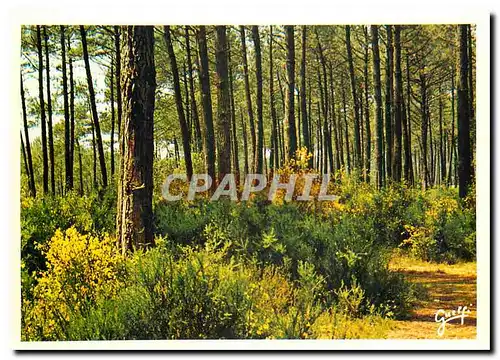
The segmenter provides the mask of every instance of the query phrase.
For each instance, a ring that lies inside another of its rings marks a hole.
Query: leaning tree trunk
[[[48,128],[48,137],[49,153],[50,167],[51,189],[52,195],[55,195],[55,175],[54,152],[53,132],[52,111],[51,86],[50,85],[50,63],[49,58],[48,39],[46,26],[43,27],[44,45],[45,49],[46,75],[47,98]]]
[[[150,26],[128,26],[123,34],[124,49],[123,64],[124,75],[122,79],[123,117],[122,129],[121,133],[124,139],[124,152],[121,156],[121,171],[118,189],[117,230],[117,241],[123,255],[129,250],[148,246],[154,244],[153,231],[153,215],[152,206],[153,184],[153,155],[154,139],[153,132],[156,79],[154,57],[154,28]]]
[[[37,26],[37,40],[38,62],[38,74],[39,96],[41,119],[41,129],[42,147],[43,169],[43,188],[44,194],[48,194],[49,190],[48,181],[48,164],[47,141],[46,120],[45,107],[43,87],[43,56],[42,52],[41,31],[40,26]]]
[[[193,172],[190,143],[189,129],[186,120],[184,112],[178,69],[174,50],[173,48],[170,30],[170,26],[164,26],[164,36],[167,48],[174,85],[174,90],[177,110],[181,132],[182,138],[183,149],[187,178],[191,179]]]
[[[227,49],[226,26],[216,26],[216,60],[217,84],[217,131],[218,139],[217,143],[218,165],[218,183],[220,183],[226,174],[231,173],[231,141],[230,136],[231,132],[230,128],[231,124],[230,117],[230,106],[229,85],[228,76]]]
[[[293,25],[289,25],[285,27],[286,33],[287,55],[286,61],[287,77],[287,105],[286,103],[287,111],[286,117],[288,128],[288,146],[287,153],[288,159],[294,159],[297,148],[297,140],[295,123],[294,110],[295,109],[294,102],[295,80],[295,50],[294,27]]]
[[[209,69],[208,55],[206,35],[206,31],[205,26],[200,26],[197,35],[200,63],[200,84],[202,96],[203,113],[205,125],[205,144],[206,156],[205,160],[208,174],[212,179],[215,179],[215,159],[216,155],[215,144],[215,139],[213,123],[213,116],[211,94],[210,86]]]
[[[26,148],[28,167],[29,186],[30,192],[33,197],[36,197],[36,188],[33,169],[33,166],[31,150],[31,146],[29,138],[29,133],[27,119],[27,113],[24,88],[23,81],[21,73],[20,84],[21,94],[22,110],[23,120],[24,132],[26,143]]]
[[[471,151],[470,132],[470,111],[468,81],[468,75],[469,59],[467,55],[467,25],[460,25],[458,30],[459,34],[459,46],[460,62],[458,90],[458,167],[459,189],[459,195],[462,199],[467,195],[469,186],[472,181]]]
[[[95,129],[96,139],[99,157],[99,160],[101,171],[103,187],[107,187],[107,172],[104,151],[102,138],[96,103],[95,95],[92,78],[89,59],[87,46],[86,33],[85,29],[83,25],[81,25],[80,30],[82,41],[82,46],[86,72],[87,77],[87,81],[92,111],[93,121]]]
[[[373,76],[375,94],[376,110],[376,129],[377,127],[376,136],[377,134],[376,143],[376,153],[377,175],[377,184],[380,189],[384,184],[383,179],[384,179],[382,158],[383,156],[382,150],[383,134],[383,126],[382,103],[381,87],[380,64],[380,59],[378,39],[378,26],[371,25],[373,59],[373,67],[374,71]]]

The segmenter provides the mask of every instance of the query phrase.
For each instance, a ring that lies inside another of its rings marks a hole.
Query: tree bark
[[[191,179],[193,172],[190,143],[189,129],[186,120],[184,112],[180,82],[176,58],[172,43],[170,30],[170,26],[164,26],[164,36],[169,57],[171,70],[173,78],[175,98],[178,117],[181,131],[184,157],[186,169],[186,174],[189,180]]]
[[[374,73],[373,71],[376,108],[376,122],[377,126],[376,137],[376,153],[377,175],[377,184],[380,189],[384,184],[383,178],[384,179],[382,160],[383,123],[382,106],[381,86],[380,67],[380,59],[378,39],[378,26],[372,24],[371,29],[372,42],[373,62]]]
[[[275,105],[274,90],[274,81],[273,58],[273,29],[270,25],[269,46],[269,91],[270,107],[272,123],[272,155],[273,163],[272,170],[279,168],[280,164],[279,157],[279,140],[277,118]]]
[[[191,57],[191,49],[189,31],[189,27],[185,26],[186,53],[188,70],[189,89],[191,109],[191,116],[193,123],[195,127],[196,143],[196,148],[198,152],[202,152],[203,149],[202,144],[202,137],[197,105],[196,100],[194,86],[193,67]]]
[[[71,191],[73,188],[73,177],[71,164],[70,141],[70,135],[71,131],[70,124],[69,104],[68,89],[67,72],[66,55],[65,32],[65,28],[62,24],[60,27],[60,38],[62,54],[62,61],[61,65],[62,69],[63,96],[64,104],[64,130],[65,158],[65,179],[66,191]]]
[[[107,172],[104,151],[103,144],[96,103],[94,90],[90,67],[87,45],[86,36],[86,32],[84,26],[80,24],[80,30],[82,41],[83,55],[85,64],[87,79],[89,93],[91,105],[94,126],[95,128],[96,138],[98,151],[103,185],[103,187],[107,187]]]
[[[44,47],[45,47],[46,76],[47,98],[48,128],[48,141],[49,151],[50,169],[51,189],[52,195],[55,195],[55,175],[54,152],[53,132],[52,111],[51,86],[50,85],[50,63],[49,59],[48,38],[46,26],[43,26]]]
[[[393,138],[393,124],[392,126],[393,118],[393,108],[392,110],[393,102],[393,61],[392,38],[392,25],[386,25],[387,36],[386,55],[386,65],[385,84],[386,88],[385,99],[385,119],[386,141],[385,140],[386,148],[386,160],[385,164],[387,179],[392,179]]]
[[[256,72],[257,88],[257,139],[256,158],[255,162],[256,166],[256,173],[261,174],[263,170],[264,156],[263,150],[264,146],[264,135],[263,112],[262,86],[263,81],[262,70],[261,49],[260,42],[260,38],[258,26],[253,25],[252,28],[252,35],[255,51]]]
[[[467,25],[459,25],[458,29],[459,41],[459,56],[460,64],[458,90],[458,168],[459,190],[459,195],[462,199],[467,196],[470,185],[472,181],[471,151],[470,132],[470,106],[469,99],[468,78],[469,58],[467,52]]]
[[[368,30],[366,26],[363,26],[365,40],[364,59],[364,76],[365,88],[364,94],[365,102],[364,100],[365,112],[365,133],[366,131],[365,140],[365,158],[364,162],[365,174],[365,181],[369,183],[370,181],[371,157],[371,131],[370,116],[369,93],[368,63],[369,61],[369,45]]]
[[[350,37],[350,26],[346,25],[345,29],[346,41],[347,55],[348,61],[352,95],[354,107],[354,135],[355,145],[354,164],[357,169],[362,169],[361,145],[360,122],[360,109],[359,102],[356,91],[357,87],[353,61],[352,51]]]
[[[124,139],[125,151],[121,156],[122,165],[118,188],[117,235],[117,242],[123,254],[130,250],[141,248],[154,244],[153,229],[152,197],[153,191],[153,156],[154,138],[153,133],[156,80],[154,57],[154,28],[150,26],[128,26],[123,34],[124,48],[123,64],[124,72],[122,87],[122,98],[124,99],[122,133]]]
[[[302,125],[303,145],[307,150],[308,153],[312,153],[309,131],[308,116],[307,110],[306,87],[306,53],[307,31],[307,26],[303,25],[302,28],[302,51],[301,62],[300,75],[301,79],[300,92],[300,106],[302,117]],[[312,157],[309,161],[309,167],[312,167]]]
[[[287,83],[288,87],[287,92],[287,116],[286,114],[288,129],[288,147],[287,151],[288,159],[294,159],[297,148],[297,142],[294,112],[295,106],[294,107],[295,76],[295,49],[294,28],[293,24],[285,26],[286,33],[287,55],[286,61],[287,75]]]
[[[226,26],[216,26],[216,60],[217,84],[217,125],[218,139],[217,143],[218,163],[218,184],[223,179],[225,175],[231,173],[231,162],[230,115],[230,101],[228,76],[227,49]]]
[[[205,26],[200,26],[197,35],[200,63],[200,84],[202,96],[203,113],[205,125],[205,142],[206,156],[205,160],[208,174],[211,178],[215,180],[215,159],[216,155],[212,105],[210,85],[208,56],[206,34],[206,30]]]
[[[48,177],[49,177],[47,143],[46,117],[45,108],[43,85],[43,55],[42,51],[41,30],[40,26],[37,26],[37,40],[38,62],[38,75],[39,95],[41,122],[42,153],[43,163],[43,190],[44,194],[49,194]]]
[[[401,65],[401,38],[400,40],[401,28],[399,25],[395,25],[394,31],[395,39],[395,95],[394,131],[394,138],[395,142],[394,147],[394,154],[392,174],[394,182],[400,182],[402,173],[402,118],[403,120],[402,93],[403,89]]]
[[[245,27],[240,25],[240,35],[242,50],[242,57],[244,73],[245,91],[247,106],[250,128],[251,139],[252,149],[252,169],[255,170],[256,145],[256,133],[254,121],[253,110],[251,96],[249,80],[249,76],[247,56],[246,43]]]

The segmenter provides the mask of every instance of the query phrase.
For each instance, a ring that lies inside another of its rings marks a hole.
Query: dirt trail
[[[467,338],[472,339],[476,337],[476,263],[464,263],[453,265],[435,264],[398,257],[391,262],[391,269],[404,274],[410,281],[420,284],[427,290],[428,296],[419,300],[408,320],[394,321],[395,327],[388,333],[388,338],[393,339],[460,339]],[[438,309],[449,311],[456,310],[460,306],[468,306],[472,311],[464,320],[463,326],[459,318],[446,323],[443,336],[438,336],[437,331],[439,325],[435,320],[435,314]]]

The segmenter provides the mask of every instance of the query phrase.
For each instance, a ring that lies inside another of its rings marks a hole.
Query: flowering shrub
[[[47,258],[47,270],[40,272],[37,283],[32,291],[33,300],[23,299],[24,336],[28,339],[51,340],[61,339],[72,315],[83,311],[86,306],[95,302],[99,299],[112,297],[116,294],[121,285],[119,278],[119,266],[122,260],[111,238],[106,235],[99,237],[79,234],[76,228],[72,227],[63,232],[58,230],[48,243],[40,246],[42,254]]]

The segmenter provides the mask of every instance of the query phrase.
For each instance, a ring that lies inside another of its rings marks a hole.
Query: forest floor
[[[405,257],[396,256],[391,261],[390,268],[405,275],[408,280],[421,286],[425,289],[410,315],[409,319],[394,321],[392,328],[386,336],[390,339],[476,339],[476,262],[460,263],[452,265],[431,263],[412,259]],[[466,306],[472,310],[464,320],[463,326],[459,318],[446,323],[443,336],[438,336],[437,331],[439,324],[435,320],[436,310],[441,309],[448,311],[456,310],[460,306]]]

